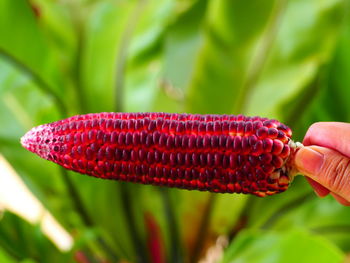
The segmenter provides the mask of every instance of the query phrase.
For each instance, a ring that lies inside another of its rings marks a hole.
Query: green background
[[[7,211],[0,216],[0,262],[196,262],[206,257],[213,246],[219,247],[220,262],[343,262],[350,250],[350,208],[342,206],[330,197],[318,199],[303,177],[297,177],[288,191],[280,195],[264,198],[241,195],[215,194],[144,186],[101,180],[65,171],[25,150],[19,145],[19,138],[31,127],[77,114],[107,111],[152,111],[257,115],[277,119],[291,127],[296,141],[301,141],[310,124],[319,121],[350,121],[350,2],[343,0],[69,0],[0,0],[0,152],[9,162],[34,194],[74,238],[74,245],[71,251],[62,253],[37,228]],[[87,261],[78,260],[77,254],[83,254]]]

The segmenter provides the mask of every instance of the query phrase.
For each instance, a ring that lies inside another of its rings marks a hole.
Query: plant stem
[[[91,227],[93,226],[93,222],[91,218],[85,208],[77,190],[76,189],[71,179],[68,175],[68,173],[66,169],[60,167],[61,174],[68,191],[68,192],[71,197],[76,210],[77,210],[86,226]]]
[[[60,169],[61,173],[63,179],[70,196],[72,201],[75,208],[78,212],[83,221],[84,224],[89,227],[93,227],[94,223],[92,219],[88,213],[80,196],[70,177],[68,175],[67,170],[61,167]],[[98,242],[104,250],[114,262],[118,262],[119,258],[109,246],[105,241],[105,240],[98,236],[97,240]]]
[[[199,261],[200,254],[203,248],[207,234],[208,234],[209,227],[212,211],[213,210],[216,199],[216,194],[210,193],[203,213],[201,222],[200,222],[198,230],[196,236],[197,237],[195,243],[193,251],[191,255],[190,256],[190,262],[191,262],[195,263]]]
[[[123,184],[119,183],[118,185],[119,187],[119,191],[121,195],[122,205],[123,211],[126,218],[126,221],[127,227],[129,231],[130,236],[135,248],[135,252],[137,256],[137,262],[141,263],[146,262],[148,258],[146,252],[145,253],[145,248],[137,231],[137,229],[134,214],[133,216],[132,207],[133,203],[130,199],[131,193],[128,183]]]
[[[229,234],[229,240],[231,243],[233,239],[234,240],[238,233],[247,226],[249,215],[250,210],[254,203],[257,197],[253,196],[247,196],[246,202],[237,220],[230,233]]]
[[[180,240],[178,227],[176,219],[174,212],[173,204],[170,198],[169,189],[168,189],[161,187],[160,190],[161,195],[163,203],[165,216],[167,220],[167,226],[170,237],[170,249],[171,247],[170,254],[168,260],[168,262],[172,262],[174,263],[178,262],[182,262],[182,250]]]

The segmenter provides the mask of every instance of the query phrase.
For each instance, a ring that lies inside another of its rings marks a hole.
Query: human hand
[[[346,206],[350,206],[350,124],[335,122],[320,122],[312,125],[308,130],[303,141],[304,147],[299,150],[295,157],[295,164],[297,168],[302,174],[306,175],[309,182],[318,196],[323,197],[330,193],[338,202]]]

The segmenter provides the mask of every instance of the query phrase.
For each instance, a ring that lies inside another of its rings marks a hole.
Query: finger
[[[350,206],[350,202],[345,199],[342,197],[334,193],[331,193],[332,196],[341,204],[345,206]]]
[[[300,172],[309,177],[334,193],[349,201],[350,201],[350,158],[347,157],[333,150],[317,146],[307,146],[300,149],[295,156],[295,165]]]
[[[311,185],[315,192],[319,197],[323,197],[327,196],[330,192],[330,190],[326,188],[312,179],[308,177],[305,178],[308,180],[308,181],[310,185]]]
[[[350,157],[350,146],[349,142],[350,132],[350,123],[330,122],[318,122],[311,125],[307,132],[303,141],[303,144],[307,146],[312,145],[316,145],[328,148],[335,150],[348,157]]]

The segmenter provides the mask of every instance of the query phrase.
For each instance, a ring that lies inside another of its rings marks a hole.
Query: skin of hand
[[[346,206],[350,206],[350,124],[346,123],[332,122],[319,122],[313,124],[308,130],[303,141],[304,147],[297,151],[295,158],[295,164],[300,173],[304,174],[318,196],[322,197],[326,196],[330,193],[338,202]]]

